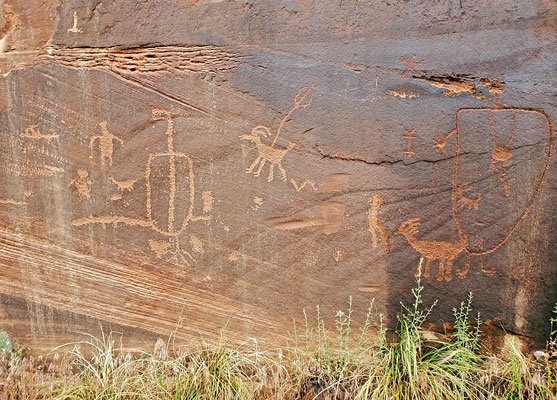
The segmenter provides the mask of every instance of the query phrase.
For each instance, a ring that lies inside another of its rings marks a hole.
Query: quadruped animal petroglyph
[[[180,237],[185,231],[190,222],[209,220],[211,215],[194,216],[195,187],[194,183],[195,179],[192,159],[187,155],[174,149],[174,133],[173,120],[169,111],[158,109],[152,109],[152,118],[156,121],[166,121],[167,150],[163,152],[149,153],[145,167],[146,211],[146,218],[132,218],[124,216],[111,214],[79,218],[72,221],[72,225],[79,226],[91,224],[111,225],[117,228],[119,224],[132,226],[147,227],[168,239],[164,240],[149,239],[149,245],[156,257],[170,261],[189,265],[196,260],[190,253],[182,249],[180,243]],[[203,212],[209,212],[212,208],[212,193],[206,190],[203,194]],[[117,181],[113,179],[119,190],[132,190],[135,181]],[[196,238],[195,242],[198,249],[202,247]]]
[[[300,107],[305,108],[311,104],[314,92],[313,85],[300,88],[294,98],[294,105],[281,120],[277,129],[274,139],[270,145],[263,142],[262,138],[266,138],[270,136],[271,132],[270,128],[264,125],[259,125],[254,127],[249,134],[244,134],[239,137],[242,140],[248,140],[254,143],[258,152],[258,156],[250,166],[246,169],[246,173],[253,173],[255,177],[260,175],[266,163],[270,163],[269,174],[267,178],[267,182],[272,182],[274,178],[274,168],[276,164],[281,172],[281,181],[287,181],[287,174],[282,164],[282,160],[288,151],[294,147],[295,143],[290,142],[287,147],[274,147],[285,123],[293,112]]]

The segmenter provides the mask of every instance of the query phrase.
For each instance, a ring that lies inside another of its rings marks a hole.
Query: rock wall
[[[555,238],[556,167],[551,154],[557,113],[555,106],[557,10],[552,0],[341,1],[95,0],[4,0],[0,18],[0,130],[0,326],[24,344],[43,351],[76,337],[76,331],[96,332],[100,327],[124,332],[139,347],[155,337],[170,334],[180,323],[179,340],[218,336],[222,327],[239,340],[255,336],[265,345],[280,345],[303,308],[319,304],[325,316],[332,316],[353,297],[356,319],[362,319],[371,297],[393,325],[402,300],[409,300],[420,255],[424,257],[425,302],[439,298],[432,320],[451,320],[451,310],[472,291],[482,317],[539,345],[547,338],[550,310],[557,297]]]

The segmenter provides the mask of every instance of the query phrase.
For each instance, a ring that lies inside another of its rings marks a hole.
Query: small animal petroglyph
[[[109,177],[109,180],[115,184],[120,192],[124,191],[124,190],[129,192],[132,191],[134,184],[138,181],[136,180],[132,180],[118,181],[113,178],[114,177]]]
[[[90,138],[89,144],[91,153],[90,158],[94,157],[93,156],[93,146],[95,141],[99,140],[100,153],[101,161],[104,166],[105,163],[105,159],[108,159],[110,167],[113,164],[112,158],[114,149],[113,141],[117,141],[123,144],[123,140],[107,131],[107,122],[103,121],[99,123],[102,133],[101,135],[95,135]]]
[[[42,134],[38,128],[38,125],[33,125],[26,128],[25,131],[19,134],[20,137],[23,138],[38,140],[46,140],[50,144],[50,140],[56,140],[59,144],[59,135],[54,133],[50,134]]]
[[[413,135],[415,131],[415,129],[405,129],[406,134],[400,137],[408,140],[407,146],[407,150],[403,152],[408,155],[410,157],[414,154],[415,154],[413,150],[412,149],[412,139],[416,138],[417,137]]]
[[[246,173],[253,173],[255,177],[260,175],[264,166],[267,161],[271,163],[267,180],[270,183],[274,177],[274,167],[276,164],[282,173],[281,180],[286,181],[287,177],[286,171],[281,162],[286,153],[296,145],[291,142],[287,148],[278,148],[263,144],[259,135],[268,136],[269,130],[267,127],[261,126],[253,127],[251,134],[240,135],[240,139],[250,140],[255,144],[259,154],[253,163],[246,169]],[[253,171],[257,166],[259,163],[259,167],[254,173]]]
[[[81,169],[77,170],[78,177],[71,180],[68,186],[74,185],[77,190],[79,195],[82,199],[86,199],[90,200],[91,196],[90,195],[90,190],[89,186],[93,183],[88,177],[88,171]]]
[[[457,191],[458,201],[460,208],[466,207],[470,209],[478,210],[480,199],[481,201],[481,193],[478,193],[475,198],[469,197],[466,194],[466,192],[469,192],[469,182],[463,182],[457,187]]]
[[[414,61],[415,57],[416,59],[416,54],[412,54],[410,58],[402,57],[398,60],[402,63],[406,63],[406,67],[404,71],[400,74],[400,77],[406,77],[408,76],[408,72],[411,71],[418,76],[422,76],[422,73],[418,71],[414,68],[414,65],[421,65],[421,66],[425,65],[425,61],[421,60],[422,61]]]
[[[255,177],[260,175],[266,162],[270,161],[270,169],[267,181],[270,182],[273,180],[274,166],[277,165],[281,172],[281,180],[286,181],[287,177],[286,171],[282,165],[282,160],[288,151],[289,151],[296,145],[290,142],[287,148],[279,148],[275,147],[276,142],[285,123],[293,112],[300,107],[305,108],[312,103],[313,91],[313,85],[300,88],[294,98],[294,105],[281,120],[277,129],[274,139],[270,145],[263,143],[260,137],[268,137],[271,133],[270,128],[264,125],[259,125],[253,128],[250,134],[241,135],[239,139],[250,140],[255,144],[259,154],[253,163],[246,169],[246,173],[253,173]],[[259,163],[259,168],[254,171]]]
[[[381,242],[384,250],[387,254],[389,251],[386,229],[383,224],[386,220],[386,217],[378,218],[378,214],[380,206],[384,203],[384,198],[380,194],[376,194],[369,200],[370,206],[368,213],[368,223],[369,227],[368,229],[372,236],[372,243],[374,248],[377,248],[379,244],[379,239],[377,233],[378,231],[381,237]]]
[[[76,33],[82,33],[83,31],[77,27],[78,22],[78,18],[77,13],[78,12],[74,11],[73,16],[73,25],[72,27],[67,29],[67,32]]]
[[[415,235],[419,232],[418,227],[421,221],[421,218],[412,218],[405,221],[400,225],[395,234],[399,234],[404,236],[410,245],[426,259],[425,270],[423,276],[427,278],[430,274],[430,260],[439,260],[439,271],[435,278],[439,281],[443,280],[448,281],[452,281],[452,272],[453,260],[466,248],[467,240],[466,236],[456,242],[436,241],[426,241],[417,239]],[[417,270],[416,274],[420,273]]]

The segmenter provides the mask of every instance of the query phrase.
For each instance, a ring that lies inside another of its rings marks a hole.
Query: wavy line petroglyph
[[[378,231],[381,238],[381,242],[385,253],[389,253],[388,240],[386,229],[383,224],[386,220],[386,217],[378,218],[378,214],[380,206],[384,203],[384,198],[380,194],[376,194],[369,200],[370,206],[368,213],[368,223],[369,227],[368,229],[371,234],[372,238],[372,244],[375,249],[379,246],[379,238],[377,233]]]
[[[285,123],[293,112],[300,107],[305,108],[311,104],[314,90],[313,85],[300,88],[294,98],[294,105],[281,120],[277,129],[274,139],[270,145],[263,143],[262,138],[270,137],[271,133],[270,128],[264,125],[255,126],[250,133],[239,136],[240,140],[248,140],[254,143],[259,154],[252,164],[246,169],[246,173],[256,176],[260,175],[267,161],[270,163],[269,174],[266,181],[270,182],[274,180],[274,168],[276,164],[281,172],[281,180],[286,182],[287,174],[282,164],[282,160],[288,151],[289,151],[296,145],[290,142],[287,148],[275,147],[276,142]]]
[[[103,121],[99,123],[102,134],[98,135],[95,135],[90,138],[89,144],[91,153],[89,158],[93,158],[93,146],[96,140],[99,140],[100,156],[101,165],[105,165],[105,159],[107,159],[111,167],[113,162],[112,156],[113,157],[114,146],[113,142],[117,141],[123,144],[123,140],[115,135],[114,135],[107,130],[107,121]]]
[[[71,225],[78,226],[91,224],[112,225],[116,228],[119,224],[131,226],[149,227],[154,231],[168,238],[167,240],[149,240],[149,245],[156,257],[169,261],[189,265],[195,261],[194,257],[188,252],[181,248],[180,237],[190,223],[210,219],[210,215],[193,216],[195,194],[193,160],[184,153],[174,151],[174,130],[172,117],[169,111],[157,109],[152,109],[152,116],[153,120],[167,121],[167,152],[149,153],[145,168],[145,186],[147,195],[146,204],[146,218],[133,218],[117,215],[110,215],[90,216],[73,220]],[[202,194],[204,212],[208,212],[212,207],[212,194],[209,190]],[[160,178],[159,174],[154,172],[164,170],[168,174],[162,177],[166,180],[165,189],[160,188],[152,182]],[[167,206],[166,212],[167,218],[160,218],[161,212],[153,209],[155,201],[158,204],[166,202]],[[113,181],[122,190],[132,190],[134,182],[130,181]],[[186,204],[186,211],[184,219],[180,221],[176,220],[177,207],[182,207]],[[200,239],[192,240],[195,252],[203,248]],[[105,133],[101,136],[111,143],[114,138]],[[188,197],[180,197],[178,193],[182,193],[188,191]]]

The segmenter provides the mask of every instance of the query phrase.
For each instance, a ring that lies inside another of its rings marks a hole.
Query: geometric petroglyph
[[[379,244],[379,239],[377,233],[378,231],[381,238],[381,242],[385,253],[389,252],[386,229],[383,224],[387,217],[378,218],[378,214],[380,206],[384,203],[384,198],[379,194],[375,194],[369,201],[370,205],[368,213],[368,223],[369,227],[368,229],[372,236],[372,244],[374,248],[377,248]]]
[[[152,153],[148,155],[145,167],[146,209],[146,218],[132,218],[112,214],[97,216],[90,216],[73,220],[71,225],[78,226],[91,224],[110,225],[117,227],[121,225],[147,227],[168,238],[166,240],[149,240],[149,245],[156,257],[168,261],[189,265],[196,261],[191,254],[180,247],[180,237],[191,222],[211,219],[209,215],[194,216],[195,187],[194,182],[195,178],[192,159],[184,153],[175,151],[173,139],[174,135],[173,121],[168,110],[152,109],[152,119],[166,121],[167,150],[163,152]],[[131,191],[135,182],[129,181],[118,181],[111,179],[117,185],[120,191],[124,190]],[[212,194],[204,191],[203,200],[205,213],[212,208]],[[105,134],[100,137],[102,150],[103,143],[112,143],[113,137]],[[196,252],[202,252],[202,243],[196,238],[193,242]]]
[[[425,65],[425,61],[421,60],[422,61],[414,61],[415,57],[416,59],[416,54],[412,54],[410,58],[402,57],[400,57],[399,61],[406,64],[406,68],[405,69],[400,75],[400,77],[406,77],[408,76],[408,72],[411,71],[416,75],[418,76],[422,76],[422,73],[418,71],[414,68],[414,65],[421,65],[421,66]]]
[[[103,121],[99,123],[102,134],[98,135],[95,135],[90,138],[89,144],[91,153],[89,158],[93,158],[93,146],[95,141],[99,139],[100,156],[102,165],[106,164],[105,163],[105,159],[108,159],[110,167],[112,164],[112,159],[114,148],[113,142],[116,140],[123,144],[123,140],[107,131],[107,122]]]
[[[256,146],[258,152],[258,156],[250,166],[246,169],[246,173],[253,173],[254,177],[260,175],[267,161],[271,164],[267,181],[270,182],[274,180],[274,168],[276,164],[281,172],[281,180],[286,181],[287,177],[286,171],[282,165],[282,160],[288,151],[289,151],[296,145],[290,142],[287,148],[275,147],[276,142],[285,123],[293,112],[300,107],[305,108],[312,103],[313,91],[313,85],[300,88],[294,98],[294,105],[282,119],[279,124],[274,139],[270,145],[263,142],[261,137],[266,138],[270,136],[271,132],[270,128],[264,125],[259,125],[254,127],[249,134],[240,135],[240,139],[252,141]]]
[[[413,135],[415,131],[415,129],[404,129],[406,132],[406,134],[400,137],[408,140],[407,146],[407,150],[403,152],[408,155],[410,157],[415,153],[412,149],[412,139],[416,138],[417,137]]]

